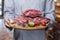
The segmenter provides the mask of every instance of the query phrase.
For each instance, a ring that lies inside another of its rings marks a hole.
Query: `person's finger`
[[[9,18],[8,20],[7,18],[6,23],[8,23],[9,25],[10,22]]]
[[[10,27],[8,23],[6,21],[5,24],[7,27]]]
[[[9,19],[6,19],[5,24],[5,26],[10,27],[9,25],[10,21]]]

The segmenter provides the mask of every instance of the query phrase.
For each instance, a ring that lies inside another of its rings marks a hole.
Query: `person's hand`
[[[5,26],[10,27],[9,25],[10,21],[8,18],[5,22]]]

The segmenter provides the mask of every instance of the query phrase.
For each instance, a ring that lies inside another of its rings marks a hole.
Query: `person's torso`
[[[22,13],[24,11],[28,9],[32,9],[41,10],[39,11],[44,12],[45,6],[45,0],[14,0],[15,10],[15,14],[18,15]]]

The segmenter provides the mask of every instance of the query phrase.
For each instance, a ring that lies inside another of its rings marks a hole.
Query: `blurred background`
[[[46,40],[60,40],[60,0],[54,0],[55,2],[55,6],[56,10],[55,8],[56,16],[56,21],[54,25],[54,28],[52,29],[48,29],[46,32]],[[7,28],[3,27],[3,11],[2,13],[3,10],[2,5],[3,7],[2,3],[3,5],[4,0],[0,0],[0,40],[13,40],[13,30],[11,31],[10,32]]]

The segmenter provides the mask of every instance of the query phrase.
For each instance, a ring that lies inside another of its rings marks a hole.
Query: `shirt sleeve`
[[[45,11],[45,17],[50,19],[50,23],[53,24],[55,21],[56,16],[55,13],[55,5],[54,0],[46,0],[46,4]]]
[[[9,19],[7,18],[12,19],[14,18],[14,7],[13,0],[4,0],[4,20]],[[11,29],[10,27],[9,29]]]
[[[50,25],[49,23],[48,28],[51,28],[52,27],[53,29],[55,20],[56,17],[55,12],[55,4],[54,0],[46,0],[45,12],[45,17],[50,19]]]

